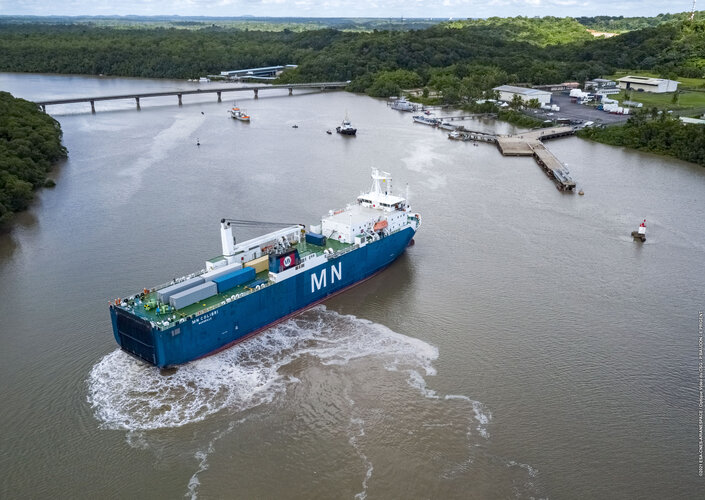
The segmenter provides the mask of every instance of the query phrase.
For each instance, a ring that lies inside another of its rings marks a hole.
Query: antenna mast
[[[694,18],[695,8],[696,0],[693,0],[693,2],[689,19],[691,22]]]

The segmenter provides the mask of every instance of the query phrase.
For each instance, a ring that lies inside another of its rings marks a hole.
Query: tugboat
[[[240,121],[249,122],[250,120],[250,116],[248,115],[238,107],[235,104],[232,109],[230,111],[231,117]]]
[[[353,128],[347,116],[342,122],[341,126],[336,127],[336,132],[343,135],[355,136],[357,129]]]
[[[647,241],[646,240],[646,219],[644,219],[642,223],[640,225],[637,231],[632,231],[631,235],[634,239],[643,242]]]

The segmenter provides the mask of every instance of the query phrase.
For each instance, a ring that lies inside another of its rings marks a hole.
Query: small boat
[[[435,127],[439,124],[439,120],[435,118],[428,117],[423,115],[416,115],[412,117],[415,123],[416,122]]]
[[[299,125],[296,124],[292,125],[292,128],[296,128],[295,129],[299,127],[297,126]]]
[[[446,130],[455,130],[455,126],[448,122],[441,122],[439,126],[439,128]]]
[[[644,219],[642,223],[640,225],[637,231],[632,231],[631,235],[632,235],[633,239],[638,241],[645,242],[646,240],[646,219]]]
[[[332,133],[332,132],[330,129],[326,131],[326,134],[331,135]]]
[[[230,111],[231,117],[240,121],[249,122],[250,120],[250,116],[246,114],[243,110],[236,106],[234,106]]]
[[[351,123],[346,117],[342,122],[341,126],[336,127],[336,132],[343,135],[355,136],[357,129],[352,127]]]
[[[391,103],[390,107],[395,110],[412,112],[417,111],[417,105],[410,102],[403,97],[396,100]]]
[[[426,115],[430,115],[431,113],[432,112],[428,110],[424,110],[424,114]]]

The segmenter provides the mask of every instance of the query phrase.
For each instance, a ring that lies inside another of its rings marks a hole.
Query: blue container
[[[234,287],[255,279],[256,274],[254,268],[249,267],[245,267],[228,274],[215,278],[211,281],[216,282],[218,293],[221,293]]]
[[[310,232],[306,232],[305,239],[306,243],[311,243],[320,246],[325,246],[326,240],[325,236],[321,234],[314,233]]]

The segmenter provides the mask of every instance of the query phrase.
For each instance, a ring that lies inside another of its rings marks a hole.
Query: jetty
[[[226,92],[253,92],[255,98],[259,98],[259,92],[264,91],[288,89],[289,95],[293,95],[294,89],[315,90],[326,90],[341,89],[347,86],[349,82],[319,82],[317,83],[285,84],[281,85],[264,85],[233,87],[205,88],[139,93],[128,94],[70,98],[62,99],[34,101],[46,113],[46,106],[86,102],[91,104],[91,112],[95,114],[95,102],[113,100],[134,99],[136,103],[136,109],[140,109],[140,99],[152,97],[177,96],[178,100],[178,106],[182,106],[182,95],[217,94],[217,102],[222,102],[222,94]]]
[[[576,185],[567,168],[544,146],[543,141],[555,138],[573,135],[576,131],[575,127],[566,126],[549,129],[540,129],[512,136],[497,136],[496,141],[497,147],[504,156],[532,156],[548,177],[555,182],[557,189],[572,192]]]

